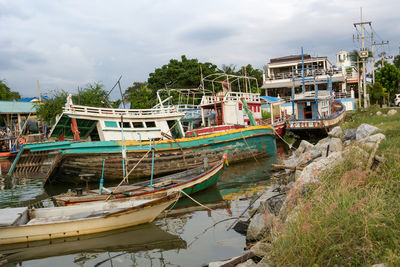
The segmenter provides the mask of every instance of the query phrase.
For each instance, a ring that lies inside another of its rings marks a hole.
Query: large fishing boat
[[[332,79],[331,75],[327,75],[325,80],[320,79],[319,83],[323,82],[326,86],[326,90],[319,90],[319,86],[323,86],[316,83],[316,76],[309,77],[305,77],[304,56],[302,51],[302,59],[301,74],[301,78],[293,78],[293,84],[297,81],[301,81],[301,92],[297,93],[296,94],[294,85],[292,88],[290,101],[292,105],[292,111],[291,118],[286,121],[286,129],[291,131],[301,136],[306,136],[323,134],[327,134],[329,130],[338,125],[344,119],[346,112],[345,106],[339,102],[335,102],[332,87]],[[313,68],[311,73],[315,73]]]
[[[166,106],[143,110],[101,108],[73,105],[72,100],[68,98],[64,111],[51,131],[50,135],[60,141],[37,144],[24,145],[18,154],[10,169],[9,174],[16,177],[41,178],[49,182],[57,180],[71,182],[79,178],[79,174],[94,174],[93,180],[99,180],[102,175],[103,160],[105,160],[104,179],[120,179],[125,176],[130,168],[135,167],[134,171],[129,171],[129,178],[142,177],[153,175],[160,175],[189,169],[203,164],[204,157],[208,158],[210,162],[218,161],[227,149],[229,162],[235,162],[261,156],[276,155],[276,145],[273,127],[266,125],[243,126],[239,127],[226,128],[222,131],[216,131],[203,135],[185,136],[181,122],[181,118],[186,114],[177,111],[176,107]],[[61,141],[67,138],[74,138],[74,141]]]

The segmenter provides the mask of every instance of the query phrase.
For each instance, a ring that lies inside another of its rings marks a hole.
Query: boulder
[[[328,151],[328,155],[334,152],[338,152],[343,150],[343,146],[342,142],[340,138],[332,138],[328,137],[321,140],[315,145],[313,149],[310,153],[314,159],[319,156],[326,157]],[[329,152],[328,149],[328,145],[329,147]]]
[[[335,152],[339,152],[343,150],[343,146],[342,142],[340,138],[331,138],[330,142],[329,143],[329,153]]]
[[[251,220],[247,231],[246,240],[249,241],[255,241],[260,240],[270,232],[271,228],[272,222],[275,216],[271,213],[267,212],[263,213],[257,213]]]
[[[381,116],[382,114],[382,112],[381,111],[378,111],[377,110],[376,115]]]
[[[349,140],[355,140],[356,138],[356,129],[346,129],[345,131],[344,129],[343,139],[344,141]]]
[[[304,153],[311,150],[313,146],[314,145],[305,140],[302,140],[299,146],[295,152],[295,154],[298,158],[302,153]]]
[[[343,132],[341,127],[339,126],[337,126],[333,128],[328,134],[328,136],[333,137],[341,138],[343,136]]]
[[[254,267],[258,265],[251,259],[247,260],[246,262],[242,263],[236,265],[236,267]]]
[[[251,247],[250,251],[254,253],[257,257],[262,258],[267,255],[268,250],[272,249],[271,248],[271,245],[265,242],[258,241],[255,245]]]
[[[387,115],[391,116],[397,114],[397,110],[393,109],[389,110],[391,111],[388,111]]]
[[[284,199],[285,199],[285,195],[277,195],[277,196],[269,198],[264,201],[261,201],[259,206],[257,212],[260,213],[270,212],[274,214],[274,215],[278,215],[283,203]]]
[[[384,134],[380,133],[377,134],[373,135],[372,135],[365,138],[361,140],[360,139],[360,143],[364,143],[366,146],[371,147],[371,148],[375,146],[375,145],[378,141],[383,140],[386,138]]]
[[[359,126],[356,131],[356,140],[359,141],[365,138],[378,132],[379,130],[380,129],[376,127],[371,125],[367,124],[364,123]]]

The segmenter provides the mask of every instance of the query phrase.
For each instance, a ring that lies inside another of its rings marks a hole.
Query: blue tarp
[[[272,103],[282,101],[282,99],[280,98],[268,96],[262,96],[260,97],[268,103]]]

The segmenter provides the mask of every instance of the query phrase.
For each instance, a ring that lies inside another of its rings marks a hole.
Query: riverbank
[[[400,206],[400,165],[398,161],[400,153],[400,113],[395,110],[372,107],[368,110],[350,113],[345,123],[331,132],[330,136],[313,145],[303,141],[294,154],[282,164],[294,167],[278,174],[275,189],[277,197],[262,201],[260,207],[253,213],[247,233],[247,240],[254,243],[249,245],[250,252],[262,260],[257,263],[249,261],[246,266],[328,266],[339,265],[361,266],[379,264],[400,265],[400,217],[398,213]]]

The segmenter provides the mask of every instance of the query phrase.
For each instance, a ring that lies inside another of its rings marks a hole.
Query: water
[[[257,192],[268,187],[270,183],[268,170],[271,163],[274,159],[260,159],[256,162],[253,160],[230,166],[226,168],[221,176],[217,186],[191,196],[214,210],[206,210],[187,198],[179,201],[171,213],[170,217],[159,219],[153,223],[121,230],[79,238],[75,238],[49,243],[48,241],[26,245],[10,247],[0,247],[0,254],[9,254],[8,259],[10,267],[19,263],[23,266],[170,266],[201,266],[213,261],[221,260],[241,255],[245,246],[245,237],[232,230],[226,231],[255,197]],[[13,181],[2,179],[0,183],[0,207],[21,205],[43,199],[68,188],[54,187],[43,189],[40,180],[28,179]],[[16,183],[15,187],[11,187],[12,182]],[[52,205],[49,201],[45,205]]]

